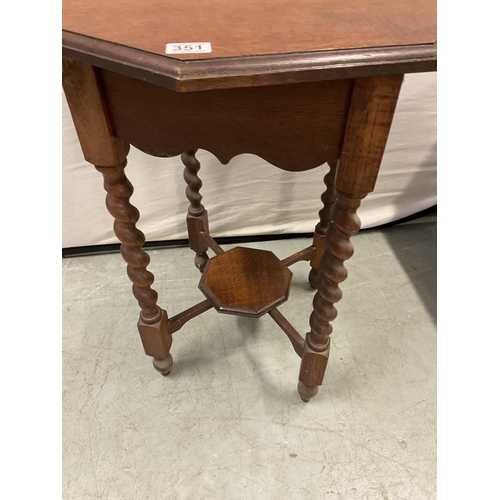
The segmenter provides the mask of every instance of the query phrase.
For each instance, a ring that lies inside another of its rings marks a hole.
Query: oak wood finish
[[[169,372],[172,365],[170,350],[172,339],[167,327],[168,319],[167,312],[157,306],[158,293],[151,287],[155,278],[146,268],[150,260],[148,255],[141,248],[145,240],[144,234],[135,226],[139,218],[139,212],[129,201],[134,189],[124,173],[128,145],[117,137],[110,123],[107,107],[102,96],[97,70],[83,63],[63,58],[63,86],[85,158],[94,165],[103,176],[107,209],[114,218],[114,231],[121,244],[121,255],[127,263],[127,273],[133,284],[133,293],[141,309],[138,328],[146,354],[152,356],[155,368],[166,376]]]
[[[347,2],[333,2],[325,0],[256,0],[249,2],[234,2],[227,0],[214,0],[194,4],[181,0],[171,0],[167,3],[154,0],[116,0],[104,3],[97,0],[63,0],[62,27],[66,31],[82,34],[94,38],[164,56],[166,43],[187,42],[212,42],[212,53],[200,54],[178,54],[169,57],[185,60],[222,58],[313,51],[347,49],[355,47],[382,47],[431,43],[436,40],[435,0],[379,0],[375,2],[367,0],[351,0]]]
[[[309,276],[309,282],[312,288],[317,288],[320,275],[321,265],[321,260],[326,247],[326,243],[325,238],[327,230],[330,225],[332,220],[334,203],[337,197],[335,189],[336,164],[329,163],[329,172],[325,175],[324,180],[326,187],[325,191],[320,198],[323,203],[323,207],[319,212],[320,222],[315,226],[313,245],[316,249],[310,263],[311,269]]]
[[[63,54],[67,56],[116,73],[138,79],[180,92],[188,92],[230,88],[264,86],[355,78],[366,76],[436,71],[437,65],[437,48],[435,43],[364,49],[355,48],[351,49],[254,56],[245,56],[217,59],[182,61],[145,52],[134,48],[112,44],[108,42],[73,33],[63,31]]]
[[[201,302],[174,316],[168,320],[168,330],[169,334],[173,334],[182,328],[188,321],[212,308],[212,304],[208,300],[204,300],[206,301]]]
[[[252,2],[233,2],[221,0],[192,4],[179,0],[162,3],[151,0],[119,0],[103,3],[96,0],[63,0],[63,45],[66,55],[92,64],[181,91],[312,81],[319,79],[347,78],[378,74],[435,70],[436,0],[352,0],[348,2],[333,2],[326,0],[256,0]],[[166,42],[211,42],[212,53],[165,55]]]
[[[199,286],[200,289],[218,312],[257,318],[286,301],[289,293],[292,274],[272,252],[248,248],[236,247],[209,260],[201,278]]]
[[[323,255],[321,266],[321,271],[317,284],[317,292],[313,300],[313,312],[310,318],[310,326],[311,330],[306,336],[306,341],[300,370],[298,391],[303,401],[308,401],[317,392],[316,387],[322,384],[324,375],[328,361],[330,346],[331,323],[337,316],[337,310],[334,305],[342,298],[342,292],[338,285],[347,278],[347,270],[344,265],[344,261],[350,258],[354,252],[354,248],[349,240],[351,236],[360,230],[360,221],[355,212],[361,203],[361,197],[348,196],[344,197],[339,195],[334,207],[333,222],[327,233],[326,244],[326,250]]]
[[[209,248],[217,255],[224,253],[224,250],[218,244],[208,233],[204,232],[203,231],[200,235],[200,236]]]
[[[98,70],[92,66],[64,57],[62,61],[62,82],[69,107],[71,111],[77,134],[84,157],[91,164],[102,166],[114,166],[125,160],[128,150],[124,143],[116,137],[109,122],[106,106],[102,97],[101,90],[97,75]]]
[[[294,349],[297,354],[302,357],[304,349],[304,338],[300,334],[283,315],[276,307],[267,313],[273,318],[273,319],[280,327],[288,337],[291,342]]]
[[[281,260],[281,262],[284,266],[288,267],[300,261],[309,261],[316,251],[316,249],[314,246],[310,246],[286,258]]]
[[[150,261],[149,255],[141,249],[145,241],[145,236],[136,226],[139,216],[139,212],[129,201],[133,193],[133,187],[126,177],[124,171],[126,161],[113,167],[95,167],[102,173],[104,180],[104,187],[107,193],[106,200],[106,207],[115,220],[114,225],[114,230],[117,237],[121,242],[121,255],[127,263],[127,273],[133,284],[133,293],[138,302],[141,309],[138,327],[145,352],[154,358],[153,363],[156,369],[166,376],[169,372],[173,362],[170,353],[172,338],[168,330],[168,317],[166,311],[157,306],[158,294],[151,286],[155,280],[153,274],[146,269]]]
[[[333,206],[332,221],[327,230],[326,237],[326,249],[321,260],[321,272],[313,304],[313,312],[310,318],[311,331],[307,334],[300,372],[298,390],[302,399],[307,402],[317,391],[317,386],[321,385],[328,360],[332,327],[330,323],[337,317],[337,311],[334,305],[343,297],[338,284],[347,279],[347,270],[343,263],[353,255],[354,247],[348,239],[360,229],[360,220],[355,213],[363,198],[374,189],[376,179],[389,133],[402,81],[402,75],[366,78],[356,80],[350,106],[350,110],[335,186],[337,198]]]
[[[215,0],[194,5],[178,0],[168,2],[125,0],[101,3],[96,0],[63,0],[63,85],[85,158],[103,174],[107,208],[115,219],[115,230],[140,309],[139,330],[146,353],[154,357],[153,366],[164,375],[170,372],[172,335],[191,319],[214,307],[220,312],[258,317],[267,312],[287,335],[301,360],[298,391],[305,402],[317,393],[327,365],[335,306],[342,296],[339,284],[348,277],[344,262],[354,253],[350,238],[361,227],[356,212],[362,199],[373,190],[393,117],[403,73],[436,70],[436,29],[435,0],[349,0],[286,0],[242,2]],[[324,180],[326,187],[312,246],[281,260],[269,252],[237,248],[226,253],[209,234],[207,213],[203,205],[196,148],[209,150],[224,164],[238,154],[253,153],[279,168],[301,172],[328,163],[330,169]],[[155,277],[146,269],[150,258],[141,248],[145,238],[136,226],[140,213],[129,202],[133,189],[124,172],[129,144],[154,157],[182,155],[189,205],[187,219],[190,247],[196,252],[195,263],[203,272],[199,286],[207,298],[170,319],[157,304],[158,294],[151,288]],[[287,267],[303,259],[311,262],[310,284],[316,289],[308,334],[303,338],[276,307],[289,297],[291,274]],[[171,42],[212,42],[211,54],[165,56],[165,44]],[[216,257],[208,260],[207,249],[215,251]]]
[[[336,162],[339,156],[346,122],[353,80],[345,80],[242,89],[213,90],[205,92],[179,93],[164,88],[107,71],[101,71],[103,90],[112,118],[113,127],[122,139],[144,152],[154,156],[175,156],[197,148],[208,150],[226,165],[232,157],[242,153],[250,153],[258,155],[270,163],[285,170],[300,171],[316,167],[328,161]],[[285,143],[287,148],[277,146]]]
[[[185,166],[184,173],[184,179],[187,185],[186,190],[186,196],[190,203],[187,216],[187,223],[189,242],[190,248],[196,252],[194,262],[196,266],[202,273],[209,258],[207,254],[208,247],[201,236],[201,232],[209,233],[208,218],[208,214],[205,208],[201,203],[202,197],[200,190],[202,186],[202,182],[198,175],[200,164],[195,155],[197,150],[195,149],[182,154],[181,157],[182,161]]]
[[[368,193],[374,190],[379,168],[381,164],[400,90],[403,80],[403,75],[393,75],[393,76],[362,78],[356,80],[350,105],[349,116],[345,133],[335,186],[337,191],[342,191],[346,193]]]

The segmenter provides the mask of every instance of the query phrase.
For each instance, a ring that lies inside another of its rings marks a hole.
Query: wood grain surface
[[[357,211],[363,198],[373,190],[389,134],[394,113],[402,82],[402,75],[395,75],[382,77],[357,79],[354,85],[349,114],[340,160],[337,169],[334,190],[331,194],[337,196],[334,205],[326,210],[331,221],[326,232],[326,247],[321,262],[321,273],[316,283],[317,291],[313,300],[313,312],[310,317],[311,331],[307,333],[301,365],[298,389],[302,399],[307,401],[315,394],[317,386],[321,385],[328,360],[330,349],[331,322],[336,319],[338,312],[334,305],[342,299],[342,292],[338,285],[346,280],[348,273],[344,262],[354,255],[354,247],[349,238],[360,230],[361,224]]]
[[[292,274],[272,252],[248,248],[236,247],[212,259],[208,262],[199,284],[200,289],[218,312],[257,318],[286,301],[288,297],[291,282]]]
[[[263,86],[341,79],[347,79],[368,76],[437,71],[437,47],[435,43],[427,44],[387,47],[331,50],[252,56],[245,56],[184,61],[116,44],[74,33],[63,31],[62,36],[63,55],[81,62],[181,92],[189,92],[216,89]]]
[[[181,42],[211,42],[213,52],[206,54],[179,54],[174,57],[183,60],[204,59],[358,48],[383,47],[434,43],[436,39],[436,0],[254,0],[250,2],[238,2],[226,0],[201,0],[197,2],[146,0],[116,0],[104,2],[97,0],[63,0],[62,26],[63,30],[165,56],[165,44]]]
[[[319,166],[328,160],[335,162],[339,157],[346,122],[353,80],[339,80],[280,86],[229,89],[198,92],[181,93],[107,71],[102,71],[101,76],[103,91],[112,119],[113,127],[119,137],[142,151],[155,156],[173,156],[198,148],[210,151],[224,164],[237,154],[248,153],[256,154],[277,167],[291,171],[302,171]]]
[[[100,86],[96,76],[97,69],[89,65],[64,57],[62,63],[62,83],[83,154],[88,162],[98,166],[114,166],[123,162],[126,158],[128,151],[128,147],[115,137],[114,132],[111,128],[105,104],[102,98]]]

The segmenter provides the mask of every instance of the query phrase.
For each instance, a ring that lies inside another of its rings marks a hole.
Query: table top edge
[[[181,92],[199,91],[215,89],[298,83],[313,81],[381,75],[436,71],[437,67],[437,43],[428,44],[355,49],[331,50],[220,58],[187,60],[182,60],[156,54],[63,30],[62,35],[63,56],[131,77],[140,79]]]

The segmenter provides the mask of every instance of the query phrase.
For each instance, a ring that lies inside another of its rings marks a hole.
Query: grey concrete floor
[[[65,500],[111,499],[124,500],[273,499],[415,500],[436,498],[436,218],[431,216],[404,225],[362,232],[354,237],[355,255],[347,264],[350,275],[342,287],[344,294],[334,326],[329,366],[318,395],[305,405],[295,391],[300,361],[284,334],[268,315],[257,320],[217,314],[213,309],[196,318],[174,335],[172,372],[166,379],[157,373],[143,352],[136,328],[138,309],[119,253],[63,259],[63,496]],[[187,247],[149,251],[160,305],[173,315],[204,299],[197,287],[200,275],[193,265],[193,254]],[[291,267],[294,275],[289,301],[279,308],[300,332],[307,332],[313,294],[307,283],[308,263],[300,262]],[[245,246],[270,250],[283,258],[309,245],[311,240],[301,238],[249,244]]]

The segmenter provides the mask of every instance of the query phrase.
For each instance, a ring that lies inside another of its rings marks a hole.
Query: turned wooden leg
[[[172,338],[167,329],[168,318],[166,312],[157,306],[157,293],[151,287],[155,278],[146,268],[149,263],[149,257],[141,248],[145,240],[143,233],[137,229],[135,225],[139,218],[139,211],[128,202],[134,190],[124,173],[129,145],[124,143],[114,132],[99,83],[99,69],[95,67],[64,57],[62,65],[63,73],[63,86],[85,159],[99,170],[104,178],[104,187],[107,192],[106,205],[110,213],[115,219],[114,227],[115,233],[121,242],[121,254],[128,265],[127,269],[128,275],[133,283],[133,293],[139,303],[141,310],[138,328],[146,353],[154,358],[153,364],[158,371],[165,375],[169,373],[172,363],[170,352]]]
[[[299,377],[298,390],[300,397],[307,402],[317,393],[318,387],[322,382],[328,361],[330,346],[331,322],[337,317],[337,311],[334,305],[343,297],[338,284],[347,279],[347,270],[343,263],[353,255],[354,249],[349,238],[360,229],[360,222],[356,213],[361,201],[369,192],[373,191],[389,133],[402,81],[402,75],[356,78],[353,91],[341,155],[335,180],[335,187],[330,186],[331,179],[325,180],[328,194],[324,197],[326,202],[319,226],[325,226],[329,217],[329,204],[336,194],[337,198],[333,206],[332,221],[327,230],[325,239],[326,247],[321,262],[321,271],[316,283],[317,291],[313,300],[313,312],[310,318],[310,331],[306,336]]]
[[[106,201],[107,209],[114,218],[114,230],[117,237],[121,242],[121,255],[127,263],[127,272],[130,279],[133,283],[133,293],[138,302],[141,309],[138,328],[146,354],[153,357],[153,366],[163,375],[168,375],[172,366],[173,361],[170,352],[173,337],[168,332],[168,319],[166,311],[157,306],[158,293],[150,287],[154,281],[154,275],[146,269],[151,257],[141,249],[145,239],[144,234],[136,228],[136,224],[139,219],[139,212],[129,201],[133,191],[133,187],[125,175],[124,169],[126,165],[126,160],[119,164],[111,167],[95,167],[104,176],[104,187],[107,192]]]
[[[207,253],[208,247],[200,236],[201,232],[209,233],[208,222],[208,214],[201,202],[202,198],[200,191],[202,184],[202,180],[197,175],[200,168],[200,164],[195,155],[198,150],[194,149],[181,154],[182,161],[185,166],[184,173],[184,179],[187,184],[186,191],[186,195],[190,203],[187,216],[187,223],[189,242],[190,248],[196,252],[194,262],[196,266],[202,273],[209,259]]]
[[[326,248],[322,259],[320,276],[317,285],[317,292],[313,300],[313,311],[310,318],[310,325],[311,331],[307,333],[299,378],[298,390],[302,400],[307,401],[317,393],[317,387],[322,384],[324,374],[328,361],[330,346],[330,336],[332,329],[330,322],[336,318],[337,310],[334,305],[343,297],[339,284],[347,278],[347,270],[343,263],[355,253],[353,246],[349,239],[354,234],[360,230],[360,222],[355,210],[359,207],[361,199],[339,192],[332,212],[332,223],[327,230],[326,239]]]
[[[326,247],[325,239],[327,231],[332,221],[333,207],[337,197],[335,189],[336,164],[328,163],[329,167],[329,171],[324,178],[324,182],[326,186],[326,191],[322,194],[321,199],[323,203],[323,207],[319,212],[320,222],[315,226],[313,245],[316,249],[314,254],[310,261],[311,269],[309,275],[309,282],[312,288],[317,289],[319,281],[321,266],[321,260]]]

